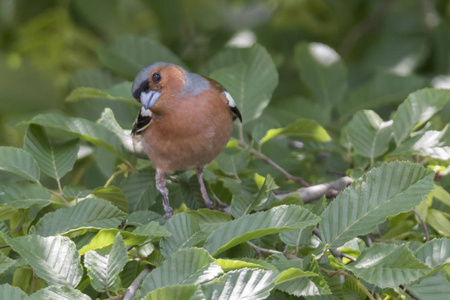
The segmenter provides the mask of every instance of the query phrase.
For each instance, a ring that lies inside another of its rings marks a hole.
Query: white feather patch
[[[150,109],[147,109],[142,106],[141,109],[140,114],[143,116],[148,117],[152,117],[152,111],[151,113]]]
[[[236,107],[236,104],[234,100],[230,94],[226,91],[223,91],[222,93],[226,98],[228,102],[228,105],[231,107]]]

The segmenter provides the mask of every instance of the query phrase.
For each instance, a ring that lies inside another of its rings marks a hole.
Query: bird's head
[[[181,67],[176,65],[162,62],[158,62],[147,66],[140,71],[134,81],[132,88],[133,97],[146,109],[150,109],[154,112],[161,111],[164,107],[169,105],[169,101],[177,101],[189,95],[195,95],[209,88],[209,82],[202,77],[196,74],[190,73]]]

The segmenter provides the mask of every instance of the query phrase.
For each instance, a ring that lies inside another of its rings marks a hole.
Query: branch
[[[430,240],[430,239],[427,227],[425,222],[417,210],[413,209],[412,211],[417,217],[421,223],[424,229],[425,237],[426,237],[426,241],[429,242]]]
[[[398,286],[407,294],[412,298],[416,300],[420,300],[420,298],[418,297],[410,291],[405,287],[402,285]]]
[[[282,194],[274,195],[280,200],[281,200],[291,195],[295,194],[299,194],[303,203],[308,203],[318,199],[324,195],[335,196],[353,182],[352,178],[346,176],[327,183],[320,184],[299,189],[293,192]]]
[[[310,186],[310,184],[305,181],[302,177],[297,177],[292,175],[272,160],[264,154],[261,152],[253,148],[250,148],[250,153],[255,156],[259,158],[269,165],[276,169],[278,171],[284,176],[286,180],[291,180],[301,184],[304,186]],[[248,148],[250,146],[244,142],[240,140],[238,140],[239,145],[244,148]]]
[[[123,300],[132,300],[134,297],[136,293],[142,279],[152,270],[146,267],[142,271],[136,278],[129,287],[125,290]]]

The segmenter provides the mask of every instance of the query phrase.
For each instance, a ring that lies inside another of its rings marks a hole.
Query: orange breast
[[[170,110],[159,119],[154,117],[151,124],[143,133],[142,138],[144,149],[155,167],[166,173],[191,169],[203,166],[210,163],[220,152],[224,148],[231,136],[233,129],[233,120],[231,111],[223,95],[213,90],[208,90],[194,97],[190,97],[174,99],[159,99],[158,101],[165,100]]]

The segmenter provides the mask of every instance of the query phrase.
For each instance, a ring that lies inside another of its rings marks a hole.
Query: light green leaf
[[[323,240],[331,248],[336,248],[343,245],[347,241],[359,235],[368,233],[389,216],[393,216],[403,212],[409,211],[426,198],[433,186],[434,172],[427,170],[419,165],[406,162],[390,162],[373,169],[355,182],[338,195],[334,201],[326,208],[322,216],[323,221],[320,225],[320,229]]]
[[[81,256],[90,251],[104,248],[113,244],[117,233],[120,233],[125,243],[125,246],[139,245],[147,241],[148,237],[143,235],[139,235],[126,231],[120,230],[116,228],[111,228],[107,229],[102,229],[89,241],[78,251]]]
[[[207,209],[197,209],[199,210],[189,211],[188,214],[195,217],[202,231],[208,234],[210,234],[216,230],[219,227],[225,224],[231,220],[231,216],[229,214],[215,210]]]
[[[259,117],[264,109],[269,103],[272,94],[278,82],[278,74],[275,66],[270,56],[267,52],[265,48],[258,44],[254,44],[251,48],[240,49],[234,48],[224,50],[211,60],[209,64],[211,70],[215,70],[209,76],[218,81],[226,88],[233,98],[242,115],[243,123],[246,123]]]
[[[76,287],[81,280],[83,272],[80,266],[80,258],[75,245],[69,238],[60,236],[45,237],[33,235],[28,235],[12,239],[7,237],[7,242],[11,245],[12,249],[20,254],[20,255],[35,271],[37,275],[52,285],[59,285]]]
[[[448,218],[440,211],[439,210],[430,208],[427,215],[426,222],[435,230],[440,234],[444,236],[445,237],[450,237],[450,222]]]
[[[405,99],[408,95],[410,93],[424,87],[426,83],[425,79],[414,75],[412,76],[402,76],[391,73],[380,72],[375,75],[375,77],[358,87],[352,90],[343,100],[339,105],[339,110],[340,114],[346,117],[350,117],[356,112],[363,109],[374,109],[385,106],[399,103]]]
[[[429,88],[425,88],[410,94],[404,102],[399,106],[397,111],[394,116],[393,121],[394,121],[393,128],[395,141],[399,144],[407,138],[410,134],[413,131],[422,125],[443,107],[450,99],[450,90],[442,90]]]
[[[119,232],[117,233],[114,240],[110,253],[101,253],[97,251],[90,251],[86,253],[84,262],[86,267],[88,270],[88,275],[91,279],[91,284],[93,288],[99,292],[112,291],[118,291],[120,279],[118,276],[127,262],[127,251],[124,242]]]
[[[434,269],[442,266],[446,264],[450,263],[450,238],[443,238],[441,239],[435,239],[422,245],[415,253],[417,258],[424,263],[430,267]]]
[[[301,79],[308,86],[316,101],[325,106],[336,106],[342,99],[347,89],[347,70],[345,65],[339,55],[335,50],[324,44],[316,43],[309,43],[303,42],[296,45],[295,50],[295,59],[299,69]]]
[[[41,170],[49,176],[58,180],[62,178],[66,174],[71,171],[77,159],[77,155],[80,147],[78,139],[68,141],[61,143],[56,143],[50,142],[43,128],[35,125],[30,125],[24,139],[24,149],[28,151],[36,160]]]
[[[45,299],[58,300],[91,300],[91,298],[83,293],[76,289],[72,289],[68,287],[64,286],[51,286],[44,289],[38,291],[34,293],[30,296],[30,300],[41,300]]]
[[[352,271],[356,276],[383,288],[392,288],[407,284],[427,274],[431,269],[427,266],[419,261],[405,245],[385,244],[375,244],[374,246],[363,251],[355,263],[346,265],[348,269]]]
[[[0,251],[0,274],[2,274],[12,266],[16,263],[16,261],[6,256],[2,253]],[[2,299],[1,296],[0,299]]]
[[[129,205],[128,200],[124,194],[121,189],[115,186],[109,186],[107,187],[100,187],[95,189],[92,194],[95,198],[103,199],[108,201],[120,209],[125,212],[129,212]]]
[[[41,114],[36,116],[30,121],[28,123],[56,129],[69,133],[70,133],[95,145],[100,146],[113,153],[118,155],[123,152],[121,141],[117,137],[114,133],[103,126],[82,118],[69,117],[67,116],[55,113],[48,113],[46,114]]]
[[[188,248],[186,249],[182,249],[172,254],[163,264],[144,277],[141,286],[141,295],[145,295],[149,292],[161,287],[182,284],[199,284],[211,280],[223,272],[219,265],[215,263],[213,258],[203,249],[199,248]]]
[[[154,204],[156,198],[159,194],[155,184],[155,171],[146,170],[148,171],[134,172],[131,174],[122,182],[121,186],[122,190],[128,199],[129,201],[129,208],[130,212],[141,210],[147,210],[150,206]]]
[[[226,272],[227,271],[246,268],[268,269],[265,265],[264,261],[259,260],[255,262],[246,261],[242,260],[230,259],[215,259],[216,263]]]
[[[434,188],[432,192],[431,193],[432,196],[438,199],[442,202],[446,204],[448,206],[450,206],[450,193],[446,191],[443,187],[436,185],[434,185]]]
[[[225,275],[218,279],[214,280],[210,283],[203,286],[202,288],[206,299],[213,300],[244,299],[253,300],[266,299],[269,295],[275,284],[275,280],[278,275],[272,271],[257,269],[249,269],[246,268],[238,270],[230,271]]]
[[[438,131],[432,130],[421,133],[416,135],[411,138],[407,139],[394,150],[389,154],[392,156],[398,155],[409,156],[414,155],[418,155],[435,159],[446,161],[450,160],[450,126],[447,125],[442,131]]]
[[[286,230],[295,229],[317,224],[321,218],[294,204],[289,206],[283,205],[271,209],[271,210],[244,216],[227,223],[216,230],[207,240],[204,246],[213,256],[241,243],[260,237],[271,234],[280,232]]]
[[[180,213],[175,215],[167,221],[165,225],[165,229],[172,235],[163,237],[160,243],[161,248],[161,252],[166,258],[176,251],[182,248],[186,248],[191,247],[195,245],[201,241],[206,239],[207,235],[206,233],[202,232],[200,227],[196,219],[192,216],[188,214],[184,213]]]
[[[148,38],[144,38],[130,35],[128,36],[123,36],[116,39],[112,42],[102,47],[98,50],[98,56],[103,65],[131,80],[135,77],[140,70],[146,66],[156,62],[165,62],[172,63],[184,67],[183,62],[170,50],[166,47]]]
[[[374,111],[364,110],[355,114],[348,125],[348,136],[352,145],[357,153],[372,160],[377,157],[382,155],[387,152],[392,132],[392,121],[384,122]]]
[[[100,229],[103,228],[115,228],[126,218],[126,214],[108,202],[100,199],[90,198],[84,200],[76,205],[68,208],[58,210],[54,212],[48,213],[41,218],[34,227],[34,234],[38,234],[44,236],[48,236],[67,233],[81,229],[92,228]]]
[[[33,181],[38,181],[40,177],[40,171],[37,163],[33,157],[29,153],[22,149],[11,147],[6,147],[0,146],[0,170],[10,172],[25,178],[25,179]]]
[[[29,299],[28,295],[19,288],[18,287],[14,287],[8,284],[4,284],[0,285],[0,299],[5,299],[5,300],[9,299],[20,300],[27,300]]]
[[[36,205],[40,207],[44,207],[50,204],[51,195],[49,190],[38,183],[34,182],[29,182],[18,182],[5,186],[0,186],[0,204],[7,205],[11,206],[18,209],[24,209],[29,208],[34,205]]]
[[[168,286],[157,289],[148,293],[142,300],[172,300],[176,299],[191,300],[206,300],[203,295],[199,285],[176,285],[172,286]]]
[[[312,139],[318,141],[322,142],[326,142],[331,140],[331,138],[323,127],[318,123],[314,120],[308,119],[299,119],[284,128],[272,129],[268,130],[265,136],[262,138],[261,143],[264,143],[269,140],[279,135],[284,135],[293,136]]]
[[[319,275],[315,273],[308,271],[304,271],[300,269],[296,268],[289,268],[289,269],[282,271],[275,282],[277,285],[290,280],[298,278],[307,277],[315,277]]]

